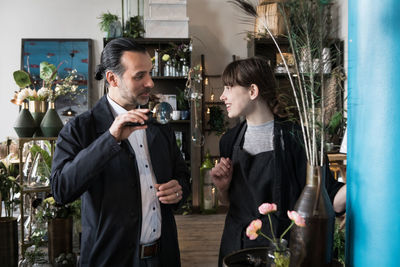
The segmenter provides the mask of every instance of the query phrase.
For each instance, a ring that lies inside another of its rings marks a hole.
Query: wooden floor
[[[213,267],[218,265],[218,257],[220,242],[221,238],[226,214],[221,214],[203,215],[195,214],[193,215],[176,215],[175,217],[177,224],[182,267]]]

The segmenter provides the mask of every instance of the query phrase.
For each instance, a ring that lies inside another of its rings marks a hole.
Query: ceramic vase
[[[331,266],[333,250],[333,244],[334,224],[335,214],[332,205],[325,187],[325,179],[326,167],[315,166],[307,165],[306,184],[299,198],[296,203],[294,210],[298,212],[305,220],[306,226],[302,227],[294,226],[291,231],[290,238],[290,250],[292,254],[290,264],[290,266],[315,267],[320,267]]]
[[[36,130],[36,124],[34,119],[28,109],[28,103],[24,102],[23,103],[22,108],[16,121],[14,125],[14,129],[19,137],[32,137]]]
[[[29,101],[29,110],[37,126],[37,129],[34,134],[35,137],[39,137],[43,136],[43,134],[40,127],[41,122],[46,112],[47,108],[46,102],[44,101],[33,100]]]
[[[49,102],[48,107],[48,109],[40,125],[41,130],[43,134],[43,136],[48,137],[57,137],[59,133],[63,126],[63,124],[55,108],[54,102]]]

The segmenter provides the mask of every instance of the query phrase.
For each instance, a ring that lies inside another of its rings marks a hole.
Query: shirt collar
[[[127,113],[128,111],[122,107],[109,97],[108,93],[107,95],[107,99],[110,104],[111,110],[114,116],[115,117],[121,114]]]

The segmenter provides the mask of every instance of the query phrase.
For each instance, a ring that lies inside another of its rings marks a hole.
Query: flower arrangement
[[[284,267],[289,266],[289,261],[291,259],[283,254],[285,247],[282,247],[283,242],[283,238],[287,233],[293,226],[295,224],[300,227],[306,227],[305,220],[295,211],[288,211],[287,214],[291,222],[291,223],[281,235],[279,238],[280,239],[276,238],[272,227],[272,223],[271,219],[270,214],[277,211],[277,205],[273,203],[262,203],[258,209],[260,214],[268,216],[269,223],[271,231],[272,237],[267,236],[261,231],[262,223],[260,219],[253,220],[249,225],[246,230],[246,235],[250,240],[254,240],[260,235],[267,239],[272,243],[275,248],[274,255],[274,262],[276,267]]]
[[[165,49],[160,51],[160,54],[162,61],[169,64],[177,69],[183,69],[184,75],[188,72],[188,68],[189,64],[188,63],[190,60],[190,54],[192,50],[192,44],[191,41],[188,45],[183,43],[179,45],[172,43],[171,42],[169,47]]]
[[[19,92],[15,92],[14,97],[11,102],[15,104],[20,105],[26,100],[50,101],[54,102],[60,95],[69,95],[72,99],[82,92],[81,91],[75,81],[77,77],[77,70],[70,71],[66,77],[62,79],[58,78],[57,72],[62,63],[57,66],[44,61],[40,63],[40,77],[42,80],[41,88],[37,90],[34,86],[38,84],[32,78],[29,72],[22,70],[18,70],[13,73],[13,76],[16,83],[20,88]]]
[[[18,169],[10,162],[13,158],[13,154],[11,153],[4,159],[0,160],[0,218],[2,213],[1,211],[2,203],[4,201],[5,213],[6,217],[13,217],[13,212],[15,205],[19,203],[19,200],[14,196],[20,192],[20,187],[15,177],[18,175]]]

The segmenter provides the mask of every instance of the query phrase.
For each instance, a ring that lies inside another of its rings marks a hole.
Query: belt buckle
[[[140,258],[143,259],[147,259],[153,257],[155,256],[153,255],[146,256],[144,255],[145,251],[145,248],[155,246],[158,244],[158,240],[154,242],[153,243],[140,245]],[[157,249],[157,254],[158,252],[158,247]]]

